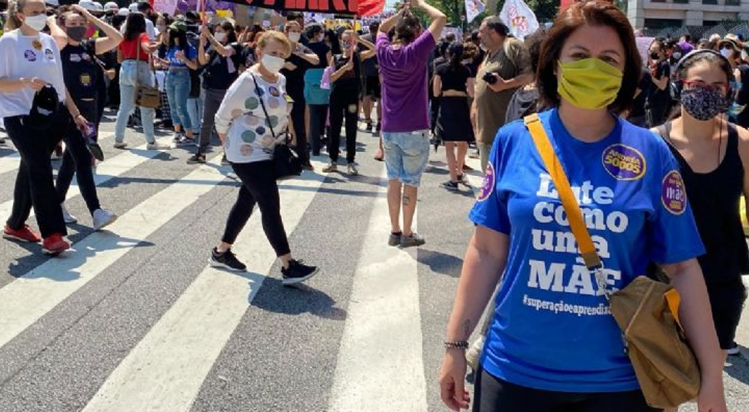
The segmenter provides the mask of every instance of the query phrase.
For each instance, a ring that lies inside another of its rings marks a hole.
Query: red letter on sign
[[[318,8],[318,0],[309,0],[309,9],[312,10],[317,10]]]
[[[358,0],[349,0],[348,7],[349,12],[351,12],[355,14],[358,14]]]
[[[318,3],[318,10],[325,12],[329,11],[329,0],[319,0]]]
[[[343,12],[347,11],[347,8],[343,0],[333,0],[333,6],[336,12]]]
[[[275,0],[264,0],[264,4],[270,6],[272,6],[275,2]]]

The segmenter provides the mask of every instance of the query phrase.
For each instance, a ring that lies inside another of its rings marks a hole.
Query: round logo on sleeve
[[[45,53],[46,58],[49,60],[54,60],[54,54],[52,50],[50,49],[45,49],[44,53]]]
[[[606,148],[603,153],[602,160],[604,169],[613,177],[618,180],[628,181],[641,179],[644,175],[646,170],[646,162],[644,157],[641,152],[632,147],[617,143]]]
[[[686,211],[687,205],[687,196],[685,186],[682,178],[678,171],[675,170],[668,173],[663,180],[662,184],[661,197],[662,203],[666,209],[672,214],[677,215],[681,215]]]
[[[496,176],[494,168],[492,163],[488,163],[483,181],[477,197],[477,201],[482,202],[489,198],[493,191],[496,181]]]

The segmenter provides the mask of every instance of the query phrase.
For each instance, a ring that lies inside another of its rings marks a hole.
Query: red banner
[[[251,6],[280,10],[306,11],[320,13],[331,14],[359,14],[359,8],[360,0],[227,0],[235,3],[244,4]],[[371,0],[361,0],[367,2],[371,2]]]
[[[359,0],[358,11],[359,16],[365,17],[372,16],[380,14],[383,10],[385,5],[385,0]]]

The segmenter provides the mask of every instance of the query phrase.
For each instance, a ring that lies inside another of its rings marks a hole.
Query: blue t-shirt
[[[192,60],[197,57],[197,52],[195,48],[191,46],[189,46],[184,50],[175,46],[167,51],[165,59],[169,61],[171,68],[178,67],[187,67],[186,63],[182,61],[176,57],[176,53],[181,50],[183,50],[187,59]]]
[[[618,392],[639,389],[634,371],[624,350],[620,330],[611,314],[606,298],[600,294],[594,277],[584,265],[558,195],[524,122],[520,119],[500,129],[494,142],[484,184],[469,217],[474,223],[507,234],[510,240],[507,264],[495,304],[495,314],[481,362],[489,373],[514,384],[544,390],[567,392]],[[586,143],[570,136],[555,109],[539,115],[581,206],[591,235],[603,261],[609,290],[621,290],[637,276],[645,274],[649,263],[669,264],[688,260],[704,253],[677,164],[664,142],[652,133],[620,119],[611,133],[600,142]]]

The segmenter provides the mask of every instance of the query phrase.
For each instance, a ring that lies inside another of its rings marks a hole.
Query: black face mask
[[[76,26],[72,27],[69,27],[65,30],[69,38],[76,42],[80,42],[84,37],[87,31],[87,27],[83,26]]]
[[[651,59],[656,60],[659,58],[659,53],[657,52],[651,52],[650,55]]]

